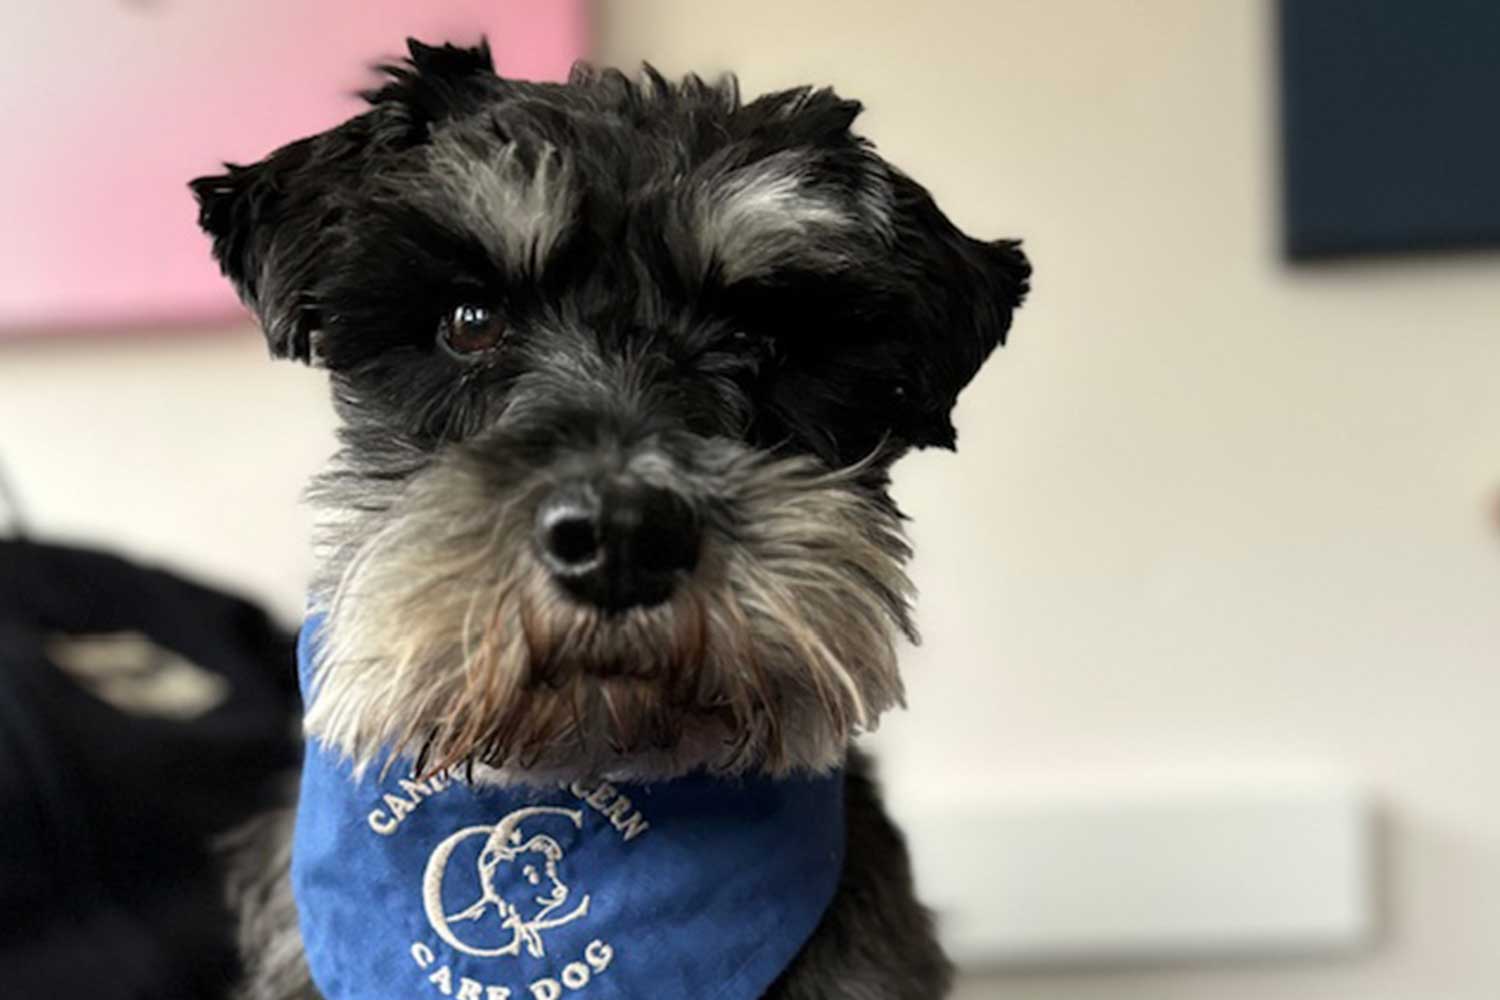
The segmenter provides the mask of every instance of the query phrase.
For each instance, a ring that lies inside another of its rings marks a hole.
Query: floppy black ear
[[[246,166],[226,164],[226,173],[200,177],[189,183],[199,205],[199,226],[213,239],[213,254],[247,306],[255,313],[267,337],[272,356],[310,360],[310,333],[319,325],[311,294],[316,284],[315,264],[319,242],[320,202],[325,183],[317,174],[314,138],[283,147],[261,162]]]
[[[312,335],[320,323],[317,287],[331,245],[341,237],[343,222],[370,175],[369,159],[424,143],[432,126],[472,107],[486,87],[498,84],[486,42],[474,47],[428,46],[409,38],[409,57],[401,63],[381,67],[387,78],[383,85],[362,93],[372,109],[335,128],[282,147],[263,160],[251,165],[225,164],[225,173],[197,178],[189,185],[199,204],[199,225],[213,239],[213,253],[221,268],[260,321],[274,356],[311,361]]]
[[[1031,267],[1017,240],[979,241],[964,234],[947,219],[925,189],[901,173],[892,170],[893,245],[898,267],[909,284],[906,296],[908,333],[919,341],[920,356],[912,377],[920,382],[907,404],[916,408],[907,431],[914,445],[954,448],[957,437],[949,416],[961,389],[969,383],[993,350],[1005,342],[1014,310],[1020,306],[1028,290]]]

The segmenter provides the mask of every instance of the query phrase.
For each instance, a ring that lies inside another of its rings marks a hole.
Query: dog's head
[[[313,596],[329,613],[307,732],[363,765],[388,751],[416,756],[419,770],[466,763],[534,774],[596,770],[644,777],[702,768],[782,773],[837,764],[851,735],[901,698],[893,643],[911,630],[901,517],[886,492],[889,465],[911,446],[954,446],[954,399],[1006,333],[1030,268],[1014,241],[978,242],[956,229],[921,188],[850,131],[860,106],[827,90],[797,89],[742,102],[732,78],[713,84],[578,68],[566,85],[500,79],[486,50],[412,45],[358,118],[192,185],[219,262],[261,321],[274,354],[325,365],[332,377],[343,446],[310,494],[320,510],[320,573]]]

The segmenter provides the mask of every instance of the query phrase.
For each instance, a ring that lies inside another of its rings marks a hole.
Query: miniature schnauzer
[[[247,966],[241,996],[261,1000],[381,996],[548,1000],[559,997],[932,998],[945,994],[951,973],[913,888],[906,851],[851,740],[903,699],[895,647],[913,631],[901,514],[888,493],[890,465],[911,447],[955,447],[954,400],[1005,336],[1031,271],[1015,240],[977,241],[958,231],[921,187],[850,130],[862,106],[824,89],[800,88],[743,101],[734,79],[669,81],[647,66],[638,78],[579,65],[564,85],[500,78],[487,49],[412,43],[353,120],[192,184],[217,261],[261,322],[272,352],[329,370],[342,446],[309,491],[319,517],[303,671],[308,759],[299,805],[247,829],[230,878]],[[475,802],[479,820],[442,813]]]

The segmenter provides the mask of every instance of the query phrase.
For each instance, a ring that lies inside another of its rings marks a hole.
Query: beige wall
[[[738,68],[747,90],[824,80],[870,105],[861,127],[977,234],[1025,236],[1037,266],[1036,291],[1009,346],[961,402],[961,455],[917,455],[899,468],[898,495],[915,519],[925,645],[908,657],[912,711],[890,722],[880,740],[899,807],[924,795],[975,795],[1021,774],[1188,765],[1326,765],[1365,780],[1388,808],[1389,934],[1379,950],[1360,958],[996,975],[967,982],[968,998],[1491,1000],[1500,993],[1500,739],[1493,722],[1500,709],[1500,540],[1488,515],[1500,483],[1500,259],[1486,256],[1289,270],[1275,256],[1274,146],[1267,4],[1229,0],[1038,0],[1032,3],[618,2],[603,6],[602,48],[610,62],[650,57],[668,70]],[[298,488],[330,443],[317,374],[265,363],[258,338],[247,331],[225,336],[0,349],[0,453],[44,529],[109,542],[242,585],[293,617],[307,563]]]
[[[0,344],[0,465],[15,488],[38,535],[97,543],[194,573],[265,601],[289,624],[298,618],[310,559],[307,537],[311,516],[297,503],[305,480],[332,449],[331,421],[322,374],[291,364],[270,364],[262,336],[248,328],[232,331],[184,331],[164,336],[114,336]]]
[[[809,81],[830,83],[869,106],[861,127],[887,155],[930,185],[954,217],[978,235],[1023,235],[1037,267],[1036,290],[1007,347],[960,402],[960,455],[917,455],[898,470],[898,496],[915,518],[924,646],[908,658],[912,710],[881,734],[898,804],[940,789],[971,796],[1020,772],[1144,768],[1168,764],[1321,766],[1346,771],[1373,788],[1390,816],[1388,941],[1368,958],[999,976],[968,986],[971,997],[1143,1000],[1170,998],[1494,998],[1500,990],[1500,535],[1488,515],[1500,486],[1500,259],[1494,255],[1291,270],[1277,259],[1271,4],[1241,0],[1052,0],[952,3],[619,0],[603,6],[602,45],[607,62],[654,61],[669,71],[737,69],[748,92]]]

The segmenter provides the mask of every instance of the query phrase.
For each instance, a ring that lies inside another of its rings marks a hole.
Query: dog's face
[[[307,732],[363,765],[390,751],[416,757],[418,771],[467,763],[516,775],[603,772],[641,777],[701,768],[777,772],[837,764],[850,737],[901,698],[893,644],[910,627],[900,515],[886,493],[888,466],[909,447],[954,444],[949,414],[958,393],[1004,336],[1030,270],[1014,242],[981,243],[958,232],[921,188],[849,131],[860,106],[826,91],[794,90],[742,103],[734,86],[578,69],[566,86],[499,79],[485,50],[415,45],[357,119],[193,186],[219,262],[261,320],[274,354],[313,361],[331,371],[343,447],[315,486],[322,568],[313,596],[329,613]]]

